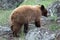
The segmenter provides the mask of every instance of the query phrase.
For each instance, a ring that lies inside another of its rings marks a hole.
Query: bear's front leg
[[[36,18],[35,21],[35,26],[37,27],[41,27],[40,20],[40,18]]]
[[[26,23],[24,23],[24,33],[26,34],[28,31],[28,22]]]

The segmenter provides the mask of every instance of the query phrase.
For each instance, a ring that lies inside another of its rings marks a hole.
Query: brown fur
[[[11,30],[13,31],[13,35],[16,36],[17,36],[17,34],[21,28],[24,23],[24,32],[27,33],[28,31],[28,23],[32,21],[33,19],[35,22],[36,27],[41,27],[40,24],[40,18],[42,15],[46,15],[41,13],[44,13],[42,11],[43,7],[42,9],[40,5],[31,6],[33,5],[24,5],[22,6],[17,7],[19,8],[14,9],[12,13],[11,14],[10,18],[11,22]],[[44,9],[43,11],[45,12]],[[47,11],[47,10],[46,9],[46,11]]]

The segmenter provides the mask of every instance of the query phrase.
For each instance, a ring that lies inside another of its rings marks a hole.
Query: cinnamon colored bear
[[[10,16],[11,29],[13,32],[13,36],[17,37],[19,35],[17,35],[19,31],[22,27],[23,24],[24,26],[24,32],[27,33],[28,31],[28,26],[29,22],[34,21],[35,21],[36,28],[37,27],[41,27],[40,22],[40,17],[43,16],[47,17],[47,11],[45,7],[43,6],[45,5],[23,5],[21,6],[20,6],[13,10],[13,11]]]

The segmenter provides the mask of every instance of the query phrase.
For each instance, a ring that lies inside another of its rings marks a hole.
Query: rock
[[[49,16],[50,16],[54,17],[53,16],[58,18],[53,19],[57,21],[54,22],[58,22],[56,23],[60,24],[60,0],[58,0],[52,3],[52,4],[47,7],[49,8],[47,8]]]
[[[50,5],[49,5],[47,9],[49,14],[52,16],[56,15],[56,17],[59,12],[60,14],[60,0],[59,2],[58,0],[54,2]],[[58,10],[59,10],[59,11],[58,12]]]
[[[0,26],[0,36],[5,35],[6,35],[12,32],[10,28],[8,27],[6,27]]]
[[[21,4],[24,0],[0,0],[0,9],[10,9],[15,8]]]
[[[5,40],[3,39],[9,40],[13,40],[13,37],[11,29],[9,27],[1,26],[0,27],[0,39]]]
[[[60,17],[58,17],[56,21],[59,23],[60,21]]]
[[[26,40],[54,40],[55,38],[55,33],[47,29],[43,28],[36,28],[34,29],[29,31],[26,36],[25,39]]]
[[[47,22],[47,18],[43,16],[42,16],[40,21],[42,26],[46,24]]]

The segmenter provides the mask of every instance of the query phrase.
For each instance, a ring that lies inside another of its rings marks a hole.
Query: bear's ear
[[[44,5],[41,5],[41,10],[44,10],[45,9]]]

